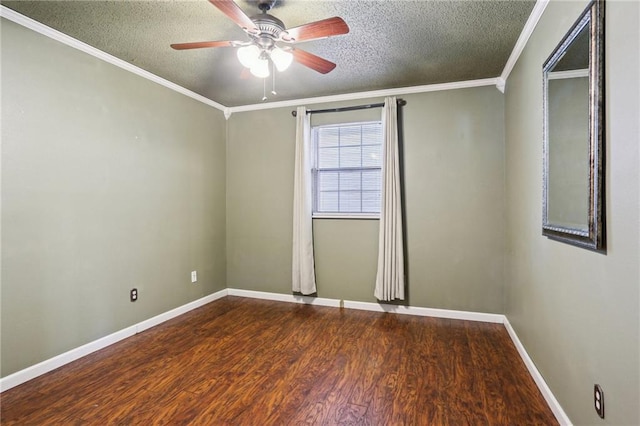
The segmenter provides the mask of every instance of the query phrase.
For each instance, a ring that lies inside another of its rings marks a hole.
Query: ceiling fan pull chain
[[[267,100],[266,93],[266,78],[263,78],[263,96],[262,100],[263,102]]]
[[[276,87],[275,79],[276,81],[276,72],[275,65],[272,61],[272,89],[271,93],[274,95],[277,95],[275,85]]]

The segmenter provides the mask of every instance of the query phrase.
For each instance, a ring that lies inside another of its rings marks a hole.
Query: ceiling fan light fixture
[[[326,74],[336,68],[336,64],[323,58],[301,49],[286,46],[282,48],[278,47],[275,43],[286,43],[291,44],[299,42],[315,40],[349,33],[349,28],[342,18],[336,16],[287,29],[282,21],[266,12],[272,9],[277,0],[251,0],[257,4],[262,13],[254,16],[248,16],[238,5],[235,0],[209,0],[209,2],[228,17],[248,35],[250,41],[208,41],[171,44],[171,49],[182,50],[217,47],[237,47],[236,52],[239,62],[255,76],[265,79],[272,74],[276,74],[275,70],[283,72],[295,61],[304,66],[322,74]]]
[[[238,59],[243,66],[250,69],[253,68],[258,61],[261,53],[260,49],[255,45],[251,44],[251,45],[240,47],[237,51],[237,55]]]
[[[250,69],[251,74],[259,78],[265,78],[270,75],[269,68],[269,63],[268,59],[258,59]]]
[[[293,55],[289,52],[282,49],[278,47],[274,47],[270,53],[270,57],[277,69],[281,72],[286,70],[291,64],[293,60]]]

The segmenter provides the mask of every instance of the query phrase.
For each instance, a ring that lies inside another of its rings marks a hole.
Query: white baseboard
[[[176,308],[136,324],[136,333],[139,333],[185,313],[205,305],[228,295],[227,289],[224,289]]]
[[[82,357],[111,345],[136,334],[136,326],[133,325],[91,342],[31,366],[0,379],[0,393],[5,391],[35,378],[76,360]]]
[[[443,318],[456,319],[496,323],[502,323],[506,329],[518,352],[548,405],[559,423],[564,426],[571,426],[572,422],[566,414],[553,394],[542,376],[529,356],[514,330],[505,315],[473,312],[438,309],[395,305],[350,301],[344,300],[344,308],[413,315]]]
[[[505,327],[528,370],[559,423],[564,426],[571,426],[572,423],[560,405],[527,353],[505,315],[498,314],[451,310],[365,302],[303,296],[229,288],[227,291],[229,296],[235,296],[294,303],[299,303],[333,307],[339,307],[380,312],[464,320],[503,324]]]
[[[476,321],[495,323],[503,323],[505,318],[503,314],[496,314],[451,310],[397,305],[352,301],[344,300],[344,308],[382,312],[443,318]]]
[[[307,304],[321,306],[340,307],[340,300],[336,299],[323,298],[306,296],[301,296],[289,294],[274,293],[248,290],[228,288],[228,296],[235,296],[268,300],[279,301],[293,303]]]
[[[5,391],[74,361],[80,358],[104,348],[168,320],[218,299],[227,296],[227,290],[225,289],[199,299],[169,311],[123,329],[51,358],[2,378],[0,380],[0,393]]]
[[[528,370],[559,423],[564,426],[571,426],[572,422],[564,411],[548,386],[518,337],[505,315],[504,320],[504,325]]]
[[[505,327],[528,370],[559,423],[564,426],[572,426],[571,422],[526,351],[505,315],[396,305],[384,304],[302,296],[230,288],[222,290],[156,316],[39,363],[0,379],[0,392],[3,392],[103,348],[211,302],[226,296],[235,296],[277,301],[335,307],[401,314],[497,323],[502,323]]]

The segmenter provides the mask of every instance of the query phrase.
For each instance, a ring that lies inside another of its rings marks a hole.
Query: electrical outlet
[[[197,282],[197,271],[192,271],[191,274],[191,282],[193,283]]]
[[[133,288],[130,292],[130,298],[131,302],[133,302],[137,301],[138,297],[138,290],[135,288]]]
[[[594,388],[594,407],[597,413],[600,417],[604,419],[605,415],[604,406],[604,396],[603,391],[600,385],[595,383]]]

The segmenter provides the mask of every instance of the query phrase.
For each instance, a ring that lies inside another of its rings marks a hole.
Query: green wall
[[[640,335],[639,156],[640,87],[639,81],[640,2],[606,2],[606,178],[607,254],[603,255],[547,239],[541,235],[542,207],[542,65],[585,6],[586,2],[551,1],[508,80],[506,95],[506,177],[507,233],[506,314],[524,345],[561,405],[575,424],[640,425],[640,360],[638,339]],[[598,383],[604,388],[606,419],[601,421],[593,409],[593,383]]]
[[[291,293],[291,234],[295,121],[287,108],[233,114],[227,123],[219,111],[2,19],[2,272],[1,277],[2,377],[225,287]],[[607,204],[608,252],[605,256],[552,241],[541,236],[542,163],[542,64],[586,3],[552,1],[509,79],[505,97],[492,87],[407,95],[403,116],[409,305],[505,313],[559,401],[575,424],[639,424],[640,377],[639,164],[638,148],[640,3],[607,2],[607,153]],[[378,224],[376,220],[324,220],[314,220],[318,296],[373,302]],[[374,119],[380,110],[314,116],[314,123]],[[592,384],[601,383],[606,394],[607,420],[599,421],[592,406]],[[128,302],[129,288],[140,289],[140,301]],[[198,269],[199,283],[190,284],[189,271]]]
[[[2,271],[1,275],[2,377],[226,287],[225,228],[225,123],[223,113],[178,93],[3,19],[2,26]],[[139,300],[131,304],[128,291],[135,286],[139,291]],[[198,282],[191,285],[189,273],[198,270]]]
[[[407,241],[408,303],[412,305],[486,312],[503,312],[504,232],[504,97],[494,86],[402,96],[408,101],[402,113]],[[227,283],[228,287],[291,294],[291,253],[293,174],[295,120],[291,115],[292,107],[232,114],[228,123],[227,144]],[[356,220],[316,219],[314,223],[318,296],[372,302],[377,258],[378,220]],[[379,119],[381,112],[376,110],[313,116],[312,124]],[[365,99],[357,103],[377,102],[381,99]],[[341,104],[312,105],[316,109]]]

